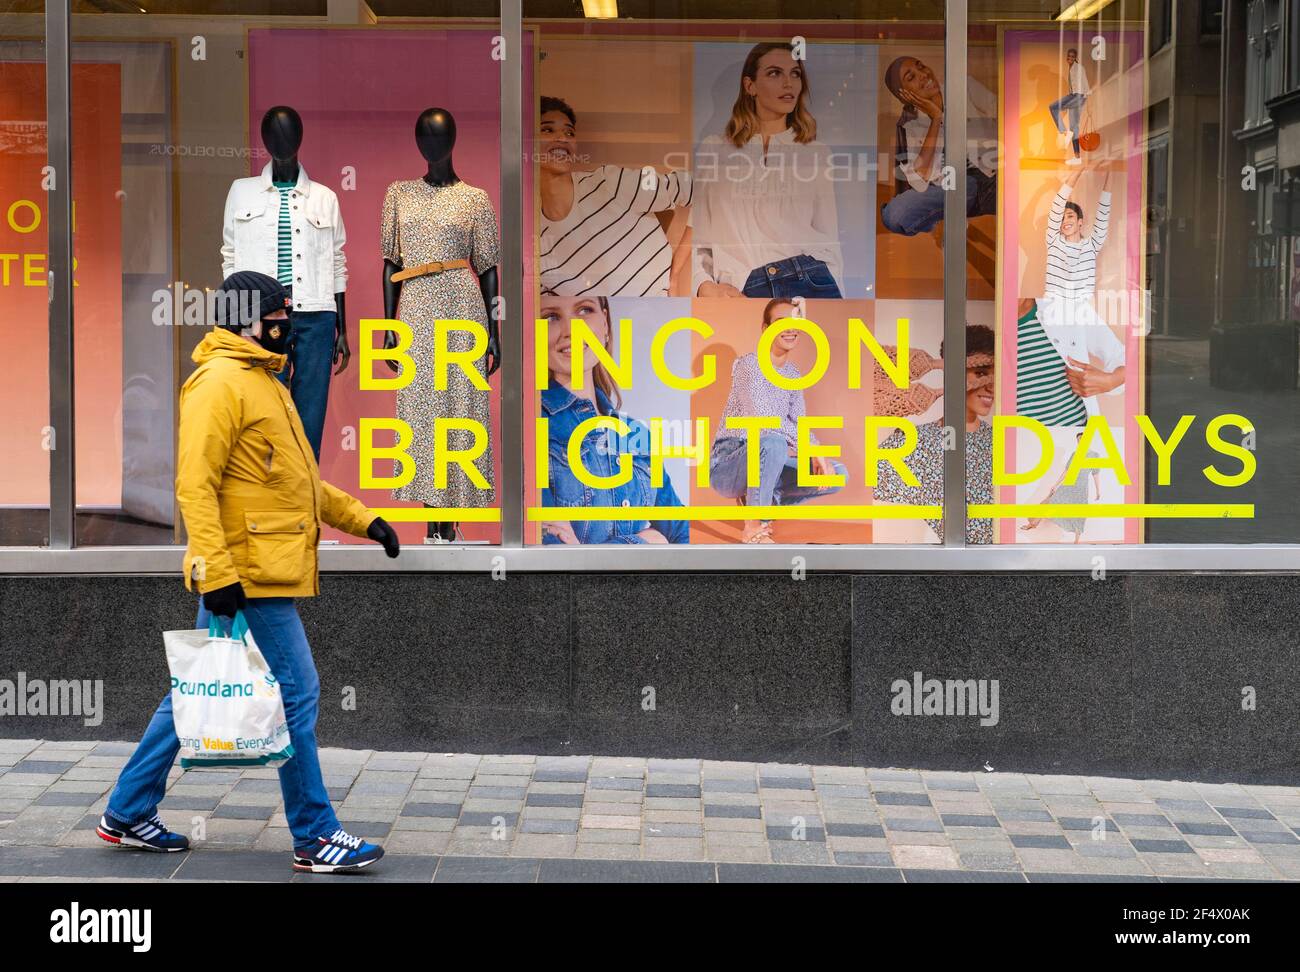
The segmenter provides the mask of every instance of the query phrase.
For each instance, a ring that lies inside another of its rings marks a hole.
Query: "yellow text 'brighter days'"
[[[830,369],[831,351],[825,332],[813,321],[792,317],[773,322],[760,337],[756,359],[766,378],[780,389],[799,390],[815,386]],[[414,440],[410,425],[398,418],[361,418],[360,423],[361,488],[394,490],[411,482],[417,470],[407,450]],[[409,353],[414,333],[401,320],[361,320],[361,390],[398,390],[416,379],[415,363]],[[994,416],[994,485],[1020,485],[1040,477],[1051,464],[1051,440],[1047,428],[1023,416]],[[486,392],[490,387],[476,364],[486,351],[489,337],[483,325],[471,320],[438,320],[434,326],[434,389],[446,390],[449,368],[458,367],[475,387]],[[917,429],[907,417],[874,415],[864,417],[864,483],[875,487],[879,462],[888,462],[907,485],[920,485],[905,460],[917,446]],[[489,487],[473,463],[488,448],[488,430],[477,420],[438,415],[433,422],[436,488],[446,487],[448,467],[455,463],[476,486]],[[573,389],[584,390],[586,355],[592,355],[622,390],[633,387],[632,324],[620,319],[617,354],[607,349],[584,320],[570,321]],[[853,318],[848,321],[847,387],[861,390],[864,347],[894,386],[905,390],[909,384],[909,319],[897,319],[896,355],[892,360],[862,320]],[[692,393],[717,381],[715,355],[704,355],[700,375],[679,376],[666,365],[665,348],[673,335],[688,331],[708,340],[715,332],[705,321],[680,316],[657,329],[650,348],[652,370],[664,387]],[[593,489],[610,489],[628,483],[634,474],[632,456],[620,453],[617,473],[606,476],[590,472],[581,461],[581,442],[594,431],[629,438],[635,431],[618,415],[598,415],[581,422],[572,432],[566,452],[574,477]],[[709,486],[710,419],[701,416],[694,422],[694,444],[671,446],[664,441],[664,420],[652,417],[648,422],[652,486],[663,486],[665,459],[682,458],[694,461],[696,485]],[[843,416],[803,416],[797,418],[798,485],[818,487],[844,486],[844,474],[811,472],[812,457],[839,458],[839,446],[811,441],[812,431],[844,428]],[[1123,458],[1102,415],[1088,420],[1066,478],[1067,483],[1089,468],[1112,470],[1121,484],[1130,482]],[[1209,465],[1201,471],[1214,485],[1241,486],[1252,478],[1256,467],[1253,452],[1219,436],[1226,426],[1249,433],[1254,427],[1241,415],[1221,415],[1211,420],[1204,434],[1211,449],[1238,460],[1242,468],[1227,474]],[[771,362],[771,345],[781,330],[799,329],[813,341],[817,358],[807,374],[792,378],[782,375]],[[1012,427],[1031,431],[1043,445],[1041,460],[1034,470],[1014,472],[1005,470],[1003,438]],[[1168,485],[1171,455],[1195,418],[1185,415],[1165,440],[1145,415],[1134,419],[1158,458],[1157,484]],[[546,388],[550,382],[547,355],[549,320],[538,319],[535,334],[535,388]],[[536,487],[549,485],[549,419],[536,418]],[[743,431],[753,446],[764,429],[780,427],[778,416],[737,416],[726,419],[726,427]],[[759,449],[747,448],[749,486],[759,485]],[[900,428],[904,444],[894,449],[880,449],[881,432]],[[401,469],[392,477],[375,476],[374,460],[393,460]],[[457,329],[470,335],[469,349],[452,352],[448,336]],[[395,377],[374,377],[375,361],[394,361],[399,369]],[[464,449],[449,446],[451,432],[469,431],[471,444]],[[387,331],[397,334],[396,347],[374,347],[374,336]],[[394,433],[396,442],[386,447],[373,443],[378,429]],[[1095,443],[1103,456],[1088,457]]]

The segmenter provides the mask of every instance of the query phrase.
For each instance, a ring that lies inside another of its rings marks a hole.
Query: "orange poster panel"
[[[932,74],[939,85],[943,87],[943,44],[936,40],[892,38],[879,44],[878,60],[877,141],[881,147],[877,189],[876,226],[876,296],[881,299],[936,300],[943,299],[943,222],[922,221],[913,207],[898,207],[909,187],[898,162],[906,155],[905,128],[918,115],[890,91],[890,65],[913,65]],[[998,166],[995,123],[998,82],[993,49],[984,45],[971,45],[969,52],[968,77],[968,143],[996,179]],[[969,300],[991,300],[994,295],[996,247],[996,218],[988,206],[968,205],[967,290]],[[990,189],[967,185],[968,199],[988,197]],[[935,200],[942,204],[942,193],[934,189]],[[970,180],[969,166],[961,180]]]
[[[67,178],[67,174],[49,173],[45,129],[45,64],[38,62],[0,62],[0,237],[0,327],[4,328],[6,375],[0,397],[6,419],[0,426],[0,505],[48,506],[48,449],[59,445],[49,434],[48,323],[48,179]],[[119,506],[121,494],[122,284],[121,223],[121,95],[120,66],[87,62],[72,67],[76,384],[78,504]]]
[[[847,363],[850,353],[849,318],[856,318],[873,329],[875,305],[871,300],[807,300],[805,318],[816,323],[826,335],[831,364],[822,378],[803,392],[805,415],[841,419],[841,428],[818,428],[815,433],[818,442],[839,448],[834,458],[845,466],[845,485],[832,495],[807,500],[820,505],[860,506],[872,503],[872,490],[864,482],[865,457],[864,418],[873,413],[872,373],[869,356],[855,348],[869,362],[862,375],[863,388],[850,389]],[[696,298],[692,303],[692,316],[708,323],[714,334],[706,339],[693,335],[692,374],[702,374],[705,355],[715,356],[717,380],[691,394],[691,420],[707,417],[712,435],[724,425],[723,415],[732,385],[733,367],[738,359],[755,351],[764,329],[762,322],[766,301],[760,299]],[[847,518],[843,520],[783,520],[773,523],[773,538],[775,543],[872,543],[872,523]],[[743,521],[702,521],[692,525],[691,542],[695,544],[740,543]],[[801,335],[789,358],[802,375],[808,375],[816,362],[816,348],[808,335]],[[690,481],[690,504],[698,506],[739,505],[738,501]]]

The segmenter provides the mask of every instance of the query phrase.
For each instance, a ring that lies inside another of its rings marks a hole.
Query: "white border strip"
[[[389,560],[377,545],[320,547],[320,569],[324,572],[491,572],[499,569],[535,572],[698,571],[722,572],[789,571],[799,566],[809,571],[908,572],[1045,572],[1147,571],[1174,572],[1300,572],[1300,545],[1276,544],[1240,545],[996,545],[947,548],[937,544],[893,545],[765,545],[760,548],[736,545],[712,545],[684,548],[659,545],[570,547],[559,545],[516,548],[453,545],[405,546],[399,559]],[[180,574],[183,552],[181,547],[84,547],[71,550],[0,547],[0,575],[70,574],[93,575]]]

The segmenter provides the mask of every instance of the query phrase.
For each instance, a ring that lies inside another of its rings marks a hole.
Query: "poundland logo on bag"
[[[253,682],[232,683],[217,679],[205,682],[184,681],[174,676],[171,679],[171,690],[186,696],[194,696],[228,698],[234,697],[249,698],[253,696]]]
[[[224,698],[250,698],[256,695],[265,698],[274,696],[276,688],[276,680],[273,674],[268,672],[256,687],[253,681],[243,682],[228,682],[218,679],[204,682],[200,681],[185,681],[173,676],[171,680],[171,689],[185,696]]]
[[[57,909],[51,912],[50,940],[54,943],[130,943],[134,952],[148,952],[151,947],[151,924],[152,914],[150,909],[81,909],[78,902],[73,901],[68,909]]]

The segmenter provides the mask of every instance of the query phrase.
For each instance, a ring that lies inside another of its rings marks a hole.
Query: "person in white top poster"
[[[1058,130],[1061,148],[1070,145],[1073,150],[1073,156],[1067,160],[1067,164],[1080,165],[1080,144],[1079,140],[1082,110],[1091,91],[1083,66],[1079,61],[1077,49],[1069,48],[1066,53],[1069,93],[1049,105],[1049,111]],[[1062,112],[1068,112],[1070,126],[1067,130],[1063,125]]]
[[[944,90],[934,71],[917,57],[901,56],[889,64],[884,77],[885,86],[902,105],[895,136],[896,193],[882,209],[882,222],[888,231],[909,237],[931,231],[943,221],[944,199],[943,171],[945,163],[944,128]],[[968,218],[996,213],[997,97],[972,77],[967,77],[967,143],[964,160],[965,184]]]
[[[558,296],[612,296],[669,297],[675,250],[656,215],[691,205],[691,176],[686,172],[603,165],[585,171],[577,167],[577,114],[564,100],[552,97],[541,97],[539,141],[542,152],[539,168],[541,207],[539,253],[542,290]]]
[[[1085,168],[1071,170],[1051,203],[1046,234],[1046,270],[1044,294],[1038,302],[1039,319],[1053,348],[1060,355],[1070,387],[1083,401],[1089,416],[1100,414],[1097,395],[1118,393],[1125,383],[1125,347],[1094,308],[1097,259],[1108,235],[1110,213],[1109,170],[1105,175],[1093,219],[1092,232],[1085,232],[1084,209],[1071,196]]]
[[[738,93],[724,135],[708,135],[697,149],[694,172],[695,194],[691,215],[694,250],[692,294],[699,297],[840,298],[843,292],[844,269],[829,148],[817,140],[817,122],[811,113],[807,64],[795,58],[792,44],[760,42],[749,51],[742,69]]]

